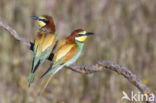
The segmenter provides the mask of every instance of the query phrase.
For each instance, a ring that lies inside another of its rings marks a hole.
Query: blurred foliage
[[[89,64],[94,63],[99,60],[110,60],[114,62],[128,67],[140,78],[144,81],[144,83],[152,89],[156,93],[156,27],[156,0],[39,0],[0,0],[0,20],[1,20],[7,23],[16,30],[23,37],[31,41],[33,41],[37,29],[35,21],[31,20],[30,16],[47,14],[53,16],[56,26],[59,38],[63,38],[70,34],[73,29],[81,28],[95,33],[95,35],[89,38],[86,43],[85,47],[81,56],[77,62],[77,64]],[[46,90],[41,96],[36,95],[39,90],[41,80],[37,78],[35,83],[29,88],[27,86],[27,75],[31,68],[32,56],[32,52],[25,46],[21,44],[4,30],[0,28],[1,35],[0,36],[0,103],[72,103],[121,103],[122,91],[130,92],[132,90],[137,92],[137,89],[126,80],[124,78],[113,72],[108,71],[87,75],[79,74],[66,69],[61,70],[51,81]],[[38,77],[48,68],[49,62],[47,61],[40,69]],[[122,102],[127,103],[127,100]]]

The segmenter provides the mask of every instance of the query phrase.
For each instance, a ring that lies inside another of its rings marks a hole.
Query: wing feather
[[[45,34],[44,32],[40,32],[36,35],[35,40],[35,49],[34,49],[36,53],[37,56],[40,56],[41,54],[42,53],[46,50],[51,46],[51,48],[53,48],[56,42],[56,35],[54,34]]]
[[[63,62],[65,63],[71,59],[75,56],[76,56],[76,55],[78,52],[78,46],[76,45],[72,48],[71,49],[67,54],[66,54]]]
[[[44,51],[51,46],[53,47],[51,48],[53,48],[56,42],[56,37],[57,36],[53,35],[50,34],[46,36],[43,42],[42,47],[42,53]]]
[[[35,47],[34,52],[38,57],[41,53],[42,49],[41,46],[42,48],[42,43],[44,40],[44,34],[41,32],[40,32],[36,35],[35,40]]]
[[[62,58],[63,57],[76,45],[74,44],[67,44],[63,46],[57,51],[56,51],[53,62],[55,62]]]
[[[67,43],[67,41],[68,40],[64,39],[60,41],[57,46],[56,51],[57,51]]]

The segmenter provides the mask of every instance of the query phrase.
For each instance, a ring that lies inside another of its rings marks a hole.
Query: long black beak
[[[31,16],[32,19],[35,20],[39,20],[39,17],[35,16]]]
[[[88,35],[93,35],[95,34],[91,32],[88,32],[84,35],[90,36]]]

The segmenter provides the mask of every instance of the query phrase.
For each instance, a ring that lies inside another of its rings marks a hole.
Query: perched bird
[[[54,46],[55,47],[57,40],[57,36],[55,32],[55,25],[52,17],[50,16],[45,15],[41,16],[38,17],[36,16],[32,16],[32,19],[37,20],[39,27],[39,31],[38,31],[36,36],[35,37],[33,51],[34,52],[33,56],[33,60],[32,67],[31,71],[28,76],[28,79],[29,87],[32,82],[33,82],[35,77],[35,73],[40,65],[45,61],[53,50]]]
[[[71,34],[71,35],[59,42],[58,47],[57,45],[56,49],[53,60],[52,59],[52,63],[50,67],[41,77],[41,78],[46,77],[42,82],[41,85],[40,94],[45,89],[48,84],[48,83],[55,73],[65,66],[68,66],[76,61],[79,57],[82,51],[84,44],[85,41],[89,35],[93,35],[93,33],[89,32],[87,32],[81,29],[78,29],[74,31]]]

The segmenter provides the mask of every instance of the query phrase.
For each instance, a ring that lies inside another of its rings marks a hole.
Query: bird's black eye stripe
[[[84,34],[77,34],[76,37],[84,36]]]
[[[45,22],[47,24],[49,21],[45,19],[38,19],[41,21]]]

